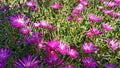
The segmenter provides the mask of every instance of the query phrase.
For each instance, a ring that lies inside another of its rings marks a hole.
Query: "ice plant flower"
[[[90,21],[95,22],[99,22],[104,21],[102,20],[104,19],[99,16],[97,16],[93,14],[89,14],[87,15],[90,20]]]
[[[118,68],[118,67],[112,64],[105,64],[105,66],[103,67],[108,68]]]
[[[39,28],[40,27],[40,23],[33,23],[34,28]]]
[[[72,13],[79,13],[79,12],[84,10],[85,8],[85,6],[83,4],[79,3],[78,5],[74,7]]]
[[[31,8],[35,6],[36,6],[36,2],[33,1],[35,0],[30,0],[26,2],[26,5]]]
[[[98,9],[102,10],[103,8],[103,6],[98,6]]]
[[[52,26],[49,22],[42,20],[39,22],[40,27],[45,28],[46,28],[50,29]]]
[[[60,42],[56,40],[50,40],[49,42],[48,40],[47,46],[54,50],[57,48],[58,48],[58,47],[60,44]]]
[[[93,27],[89,29],[91,30],[90,31],[94,34],[97,35],[102,33],[102,31],[97,28]]]
[[[73,16],[71,15],[70,14],[67,18],[68,22],[69,21],[73,20]]]
[[[87,68],[96,68],[97,67],[97,63],[94,58],[90,57],[83,57],[82,60],[83,66],[85,66]]]
[[[47,53],[47,57],[46,55],[45,60],[46,64],[50,66],[59,65],[62,63],[63,63],[63,59],[59,59],[58,55],[54,52],[56,51],[50,51],[50,53]]]
[[[88,4],[88,1],[86,0],[78,0],[78,2],[79,2],[85,6],[89,5]]]
[[[30,22],[29,18],[28,20],[24,14],[16,14],[14,15],[9,17],[10,22],[13,27],[20,28],[25,26]]]
[[[57,48],[57,52],[58,51],[62,54],[64,55],[67,54],[70,48],[68,44],[64,42],[60,42]]]
[[[74,68],[74,65],[73,64],[69,64],[67,65],[63,64],[59,66],[56,67],[59,68]]]
[[[109,31],[114,29],[112,26],[107,23],[103,23],[102,25],[104,29],[104,30]]]
[[[95,45],[91,42],[87,42],[82,45],[82,50],[86,53],[92,53],[98,50],[99,47],[96,45]]]
[[[5,68],[6,64],[6,62],[4,61],[0,61],[0,68]]]
[[[28,27],[22,27],[24,28],[20,28],[20,33],[25,35],[26,34],[27,34],[32,30]]]
[[[120,0],[114,0],[114,2],[119,3],[120,3]]]
[[[0,51],[0,61],[6,61],[12,54],[11,50],[5,48],[1,48]]]
[[[105,15],[106,14],[113,15],[114,10],[110,10],[106,9],[102,11]]]
[[[110,46],[107,46],[113,50],[117,50],[118,49],[120,44],[117,40],[113,38],[114,39],[108,39],[107,42],[109,45]]]
[[[72,58],[77,58],[79,55],[78,51],[74,49],[70,49],[68,52],[69,57]]]
[[[105,2],[102,3],[106,5],[109,7],[114,7],[120,5],[118,3],[110,1],[110,2],[105,1]]]
[[[18,60],[18,61],[15,62],[14,67],[15,68],[40,68],[40,63],[41,61],[37,59],[37,56],[34,57],[30,55],[26,56],[28,57],[23,57],[23,58]]]
[[[57,10],[61,8],[61,4],[57,3],[55,3],[50,6],[54,9],[58,9]]]
[[[42,38],[39,32],[34,32],[31,34],[29,34],[24,37],[24,42],[27,44],[33,44],[38,45],[38,43],[42,41]]]
[[[86,33],[85,31],[85,35],[88,37],[93,37],[94,35],[91,31],[87,31]]]

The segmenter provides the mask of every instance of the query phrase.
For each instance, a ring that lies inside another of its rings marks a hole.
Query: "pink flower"
[[[25,28],[20,28],[20,33],[23,34],[27,34],[32,30],[28,27],[23,27]]]
[[[87,15],[89,19],[93,22],[99,22],[103,21],[103,18],[100,17],[93,14],[89,14]]]
[[[85,6],[89,5],[88,4],[88,1],[86,0],[78,0],[78,2],[79,2]]]
[[[48,29],[52,27],[50,23],[49,25],[49,22],[42,20],[39,22],[39,26],[43,28],[48,28]]]
[[[74,19],[78,22],[81,22],[83,19],[82,15],[81,17],[77,17]]]
[[[79,12],[84,10],[85,8],[86,7],[82,4],[80,3],[75,7],[74,8],[72,12],[73,13],[79,13]]]
[[[120,0],[113,0],[117,3],[120,3]]]
[[[103,8],[103,6],[98,6],[98,9],[102,10]]]
[[[68,44],[64,42],[60,42],[60,44],[58,46],[57,51],[61,52],[60,53],[64,55],[67,54],[70,48]]]
[[[82,45],[82,50],[86,53],[92,53],[98,50],[98,46],[95,45],[91,42],[87,42]]]
[[[33,1],[35,0],[30,0],[26,2],[26,5],[31,8],[32,7],[36,6],[36,2]]]
[[[92,32],[88,31],[84,34],[89,37],[93,37],[94,35]]]
[[[70,14],[67,18],[68,22],[69,21],[73,20],[73,18]]]
[[[56,40],[50,40],[49,42],[48,40],[47,47],[48,45],[51,49],[55,50],[57,47],[58,49],[58,47],[60,44],[60,42]]]
[[[98,35],[96,34],[101,34],[103,32],[101,31],[97,28],[92,27],[90,30],[92,33]]]
[[[120,41],[119,43],[116,39],[112,38],[114,39],[108,39],[108,42],[109,46],[107,46],[113,50],[117,50],[119,48],[120,44]]]
[[[50,6],[54,9],[60,9],[61,7],[62,6],[58,3],[55,3]]]
[[[112,26],[107,23],[103,23],[102,25],[105,30],[108,31],[115,29],[112,27],[110,27]]]
[[[39,28],[40,27],[40,23],[33,23],[34,28]]]
[[[110,2],[105,1],[105,2],[102,3],[106,5],[109,7],[114,7],[120,5],[118,3],[110,1]]]
[[[72,58],[77,58],[79,55],[80,54],[76,51],[78,50],[72,49],[71,48],[68,52],[68,55]]]
[[[26,26],[27,26],[30,21],[29,18],[28,20],[24,14],[16,14],[14,15],[9,17],[10,22],[12,26],[16,28],[20,28]]]
[[[102,11],[104,12],[102,13],[106,14],[113,15],[114,10],[106,10],[108,9]]]

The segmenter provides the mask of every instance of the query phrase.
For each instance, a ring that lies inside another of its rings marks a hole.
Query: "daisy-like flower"
[[[45,60],[46,64],[50,66],[59,65],[63,63],[63,59],[59,59],[58,55],[54,52],[56,51],[50,51],[50,53],[47,53],[47,57],[46,55]]]
[[[10,57],[12,53],[11,50],[5,48],[1,48],[0,51],[0,61],[5,61]]]
[[[109,46],[107,46],[113,50],[117,50],[118,49],[120,44],[117,40],[113,38],[114,39],[109,39],[108,42]]]
[[[61,4],[57,3],[55,3],[50,6],[54,9],[58,9],[57,10],[61,8]]]
[[[90,27],[90,31],[94,34],[97,35],[102,33],[102,31],[101,31],[97,28],[92,27],[91,29]]]
[[[86,0],[78,0],[78,2],[79,2],[85,6],[89,5],[88,4],[88,1]]]
[[[84,10],[85,8],[86,7],[82,4],[80,3],[75,7],[74,8],[72,12],[73,13],[79,13],[79,12]]]
[[[97,66],[97,62],[95,61],[96,60],[91,57],[83,57],[82,60],[83,65],[87,68],[96,68]]]
[[[108,31],[115,29],[110,25],[107,23],[103,23],[102,25],[105,30]]]
[[[61,43],[58,45],[57,52],[58,50],[61,54],[65,55],[63,54],[67,54],[70,48],[68,44],[63,42],[59,42]]]
[[[118,67],[112,64],[105,64],[105,66],[103,67],[108,68],[118,68]]]
[[[115,18],[119,18],[120,16],[120,12],[113,12],[113,14],[111,16]]]
[[[5,68],[6,64],[6,61],[0,61],[0,68]]]
[[[60,44],[60,42],[56,40],[50,40],[49,42],[48,40],[47,47],[48,45],[51,49],[55,50],[57,47],[58,49],[58,47]]]
[[[30,55],[26,57],[22,57],[24,58],[18,60],[18,61],[15,62],[14,67],[15,68],[40,68],[40,63],[41,61],[37,59],[37,56],[34,57]]]
[[[103,8],[103,6],[98,6],[98,9],[102,10]]]
[[[49,22],[42,20],[39,22],[39,26],[43,28],[48,28],[49,30],[52,26]]]
[[[28,27],[23,27],[25,28],[20,28],[20,33],[25,35],[26,34],[27,34],[32,30]]]
[[[113,0],[117,3],[120,3],[120,0]]]
[[[35,6],[36,6],[36,2],[33,1],[35,0],[30,0],[26,2],[26,5],[31,8]]]
[[[30,36],[30,34],[25,36],[24,38],[24,42],[27,44],[33,44],[38,45],[39,42],[41,42],[42,38],[39,32],[33,32]]]
[[[30,22],[29,18],[28,20],[24,14],[16,14],[14,15],[9,17],[10,22],[13,27],[20,28],[25,26]]]
[[[114,7],[120,5],[118,3],[110,1],[110,2],[105,1],[105,2],[102,3],[106,5],[109,7]]]
[[[82,50],[86,53],[92,53],[98,50],[99,47],[95,45],[91,42],[87,42],[82,45]]]
[[[86,33],[85,31],[85,35],[88,37],[93,37],[94,35],[91,31],[87,31]]]
[[[99,22],[104,21],[102,20],[104,19],[99,16],[97,16],[93,14],[89,14],[87,15],[90,20],[90,21],[95,22]]]
[[[106,9],[102,11],[105,15],[106,14],[113,15],[114,10],[110,10]]]
[[[40,23],[33,23],[34,28],[39,28],[40,27]]]
[[[71,15],[70,14],[67,18],[68,22],[69,21],[73,20],[73,16]]]
[[[68,52],[68,55],[72,58],[77,58],[79,55],[78,51],[74,49],[70,49]]]

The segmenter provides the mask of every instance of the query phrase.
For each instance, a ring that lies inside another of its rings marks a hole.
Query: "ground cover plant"
[[[120,68],[120,0],[0,0],[0,68]]]

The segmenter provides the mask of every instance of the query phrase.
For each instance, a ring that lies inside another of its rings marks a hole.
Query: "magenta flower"
[[[30,0],[26,2],[26,5],[31,8],[35,6],[36,6],[36,2],[33,1],[35,0]]]
[[[77,17],[74,19],[78,22],[81,22],[83,19],[83,17],[81,16]]]
[[[71,15],[70,14],[67,18],[68,22],[69,21],[73,20],[73,16]]]
[[[34,28],[39,28],[40,27],[40,23],[33,23]]]
[[[118,67],[112,64],[105,64],[105,66],[103,67],[108,68],[118,68]]]
[[[102,10],[103,8],[103,6],[98,6],[98,9]]]
[[[1,48],[0,51],[0,61],[6,61],[12,54],[11,50],[5,48]]]
[[[113,0],[117,3],[120,3],[120,0]]]
[[[95,22],[99,22],[103,21],[103,18],[100,17],[93,14],[89,14],[87,15],[90,20],[90,21]]]
[[[110,27],[112,26],[107,23],[103,23],[102,25],[105,30],[108,31],[115,29],[112,27]]]
[[[27,44],[33,44],[38,45],[38,43],[42,41],[42,38],[39,32],[33,32],[30,36],[30,34],[24,37],[24,42]]]
[[[70,48],[68,44],[63,42],[60,42],[60,43],[57,48],[57,52],[58,50],[61,54],[65,55],[63,54],[67,54]]]
[[[23,34],[27,34],[32,30],[28,27],[23,27],[25,28],[20,28],[20,33]]]
[[[38,60],[36,56],[34,57],[30,55],[28,56],[23,58],[18,60],[18,61],[15,62],[14,67],[15,68],[42,68],[40,66],[40,62],[42,61]]]
[[[39,22],[40,27],[44,28],[48,28],[48,29],[52,27],[49,23],[49,22],[42,20]]]
[[[108,47],[112,49],[113,50],[117,50],[118,49],[120,44],[117,40],[113,38],[114,39],[110,39],[104,40],[110,45]]]
[[[61,65],[61,64],[63,61],[63,59],[59,59],[58,55],[54,52],[56,51],[49,51],[51,52],[46,54],[48,55],[45,57],[45,61],[47,65],[52,66],[57,65]]]
[[[58,9],[57,10],[61,8],[61,4],[57,3],[55,3],[50,6],[54,9]]]
[[[59,66],[56,67],[59,68],[74,68],[74,65],[73,64],[69,64],[67,65],[63,64]]]
[[[114,7],[120,5],[118,3],[110,1],[110,2],[105,1],[105,2],[102,3],[106,5],[109,7]]]
[[[96,45],[95,45],[91,42],[87,42],[82,45],[82,50],[86,53],[92,53],[98,50],[99,47]]]
[[[11,25],[14,27],[19,28],[26,26],[27,26],[30,21],[29,18],[28,20],[24,14],[16,14],[14,15],[9,17]]]
[[[88,1],[86,0],[78,0],[78,2],[79,2],[85,6],[89,5],[88,4]]]
[[[87,68],[96,68],[97,66],[97,62],[95,61],[96,60],[91,57],[83,57],[82,60],[83,65]]]
[[[79,12],[84,10],[85,8],[86,7],[82,4],[80,3],[75,7],[74,8],[72,12],[73,13],[79,13]]]
[[[113,12],[113,14],[111,16],[115,18],[116,18],[120,17],[120,12]]]
[[[60,44],[60,42],[56,40],[50,40],[49,42],[48,40],[47,47],[48,45],[51,49],[55,50],[57,47],[58,49],[58,47]]]
[[[88,37],[93,37],[94,35],[91,31],[87,31],[86,33],[85,31],[85,35]]]
[[[78,51],[74,49],[70,49],[68,52],[69,57],[72,58],[77,58],[79,55]]]
[[[4,61],[0,61],[0,68],[5,68],[6,64],[6,62]]]
[[[91,29],[90,27],[90,30],[92,33],[97,35],[102,33],[102,31],[101,31],[97,28],[92,27]]]
[[[113,15],[114,10],[106,10],[108,9],[102,11],[104,12],[102,13],[106,14]]]

